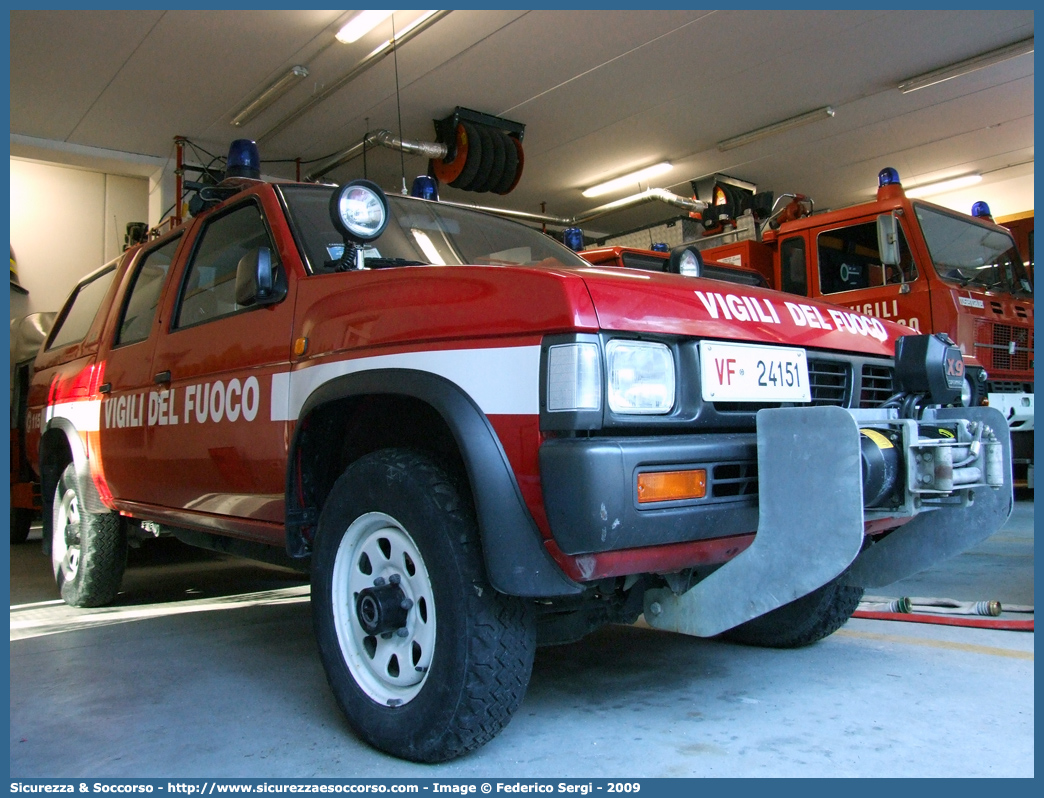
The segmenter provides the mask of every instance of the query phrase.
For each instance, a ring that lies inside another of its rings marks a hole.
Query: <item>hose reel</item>
[[[444,157],[431,160],[429,170],[440,182],[465,191],[497,193],[503,195],[511,192],[518,185],[524,166],[522,141],[525,125],[465,108],[457,107],[452,114],[441,120],[434,120],[437,140],[448,148]]]

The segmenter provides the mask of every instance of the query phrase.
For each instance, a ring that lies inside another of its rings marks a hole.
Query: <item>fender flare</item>
[[[45,531],[49,531],[51,523],[47,509],[51,507],[53,497],[63,470],[48,466],[45,455],[46,447],[45,442],[59,436],[63,437],[67,445],[74,469],[78,489],[86,511],[97,514],[110,512],[112,508],[108,507],[102,500],[92,476],[88,455],[78,430],[67,418],[52,418],[42,428],[39,469],[41,480],[41,499],[45,509],[43,520]],[[49,540],[49,536],[45,534],[45,539]]]
[[[406,369],[389,369],[358,372],[334,378],[315,389],[303,404],[289,449],[286,488],[286,528],[287,550],[291,557],[307,556],[308,552],[301,531],[309,517],[308,509],[297,504],[297,453],[304,419],[315,409],[332,401],[366,395],[398,395],[423,401],[437,412],[451,431],[465,465],[474,501],[488,579],[495,590],[509,595],[535,597],[575,595],[583,588],[566,577],[545,548],[541,535],[525,503],[504,449],[487,417],[469,396],[453,382],[432,373]]]

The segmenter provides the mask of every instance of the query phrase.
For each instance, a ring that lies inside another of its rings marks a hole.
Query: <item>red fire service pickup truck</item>
[[[997,529],[1011,512],[1010,443],[1004,416],[994,408],[960,406],[963,359],[953,343],[853,311],[752,286],[592,266],[547,236],[511,221],[426,200],[389,196],[364,179],[333,185],[262,182],[254,143],[235,142],[224,181],[199,191],[192,220],[121,255],[77,284],[36,359],[29,397],[27,444],[45,495],[45,537],[61,596],[75,607],[101,605],[117,598],[129,538],[169,534],[193,544],[271,561],[295,562],[311,572],[314,628],[331,689],[356,733],[381,750],[416,761],[447,760],[488,742],[505,726],[524,697],[536,645],[575,640],[601,625],[646,619],[655,628],[777,647],[803,646],[830,634],[848,619],[866,587],[888,584],[972,545]]]

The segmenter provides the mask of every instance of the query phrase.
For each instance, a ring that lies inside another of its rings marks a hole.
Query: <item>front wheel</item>
[[[828,636],[845,624],[855,611],[863,595],[863,588],[843,585],[836,579],[809,594],[738,626],[723,633],[724,638],[745,644],[777,648],[795,648],[811,644]]]
[[[534,620],[523,601],[494,592],[486,578],[477,528],[467,496],[439,466],[421,454],[406,450],[385,450],[365,456],[348,468],[335,484],[322,511],[313,556],[312,620],[330,686],[355,733],[377,748],[412,761],[439,762],[458,756],[487,743],[510,721],[528,686],[535,648]]]
[[[77,481],[74,466],[70,464],[63,473],[57,486],[53,504],[51,550],[53,572],[63,600],[69,605],[79,607],[97,607],[110,603],[118,593],[127,560],[127,541],[117,513],[109,512],[98,514],[88,512],[85,508]]]

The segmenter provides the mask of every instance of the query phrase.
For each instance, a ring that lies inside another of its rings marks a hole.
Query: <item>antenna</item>
[[[396,94],[399,140],[402,141],[402,131],[401,108],[398,65],[397,58],[397,54],[398,48],[396,39],[395,16],[393,12],[391,19],[392,19],[392,39]],[[401,194],[408,195],[405,179],[404,150],[400,149],[400,160],[402,184]]]

